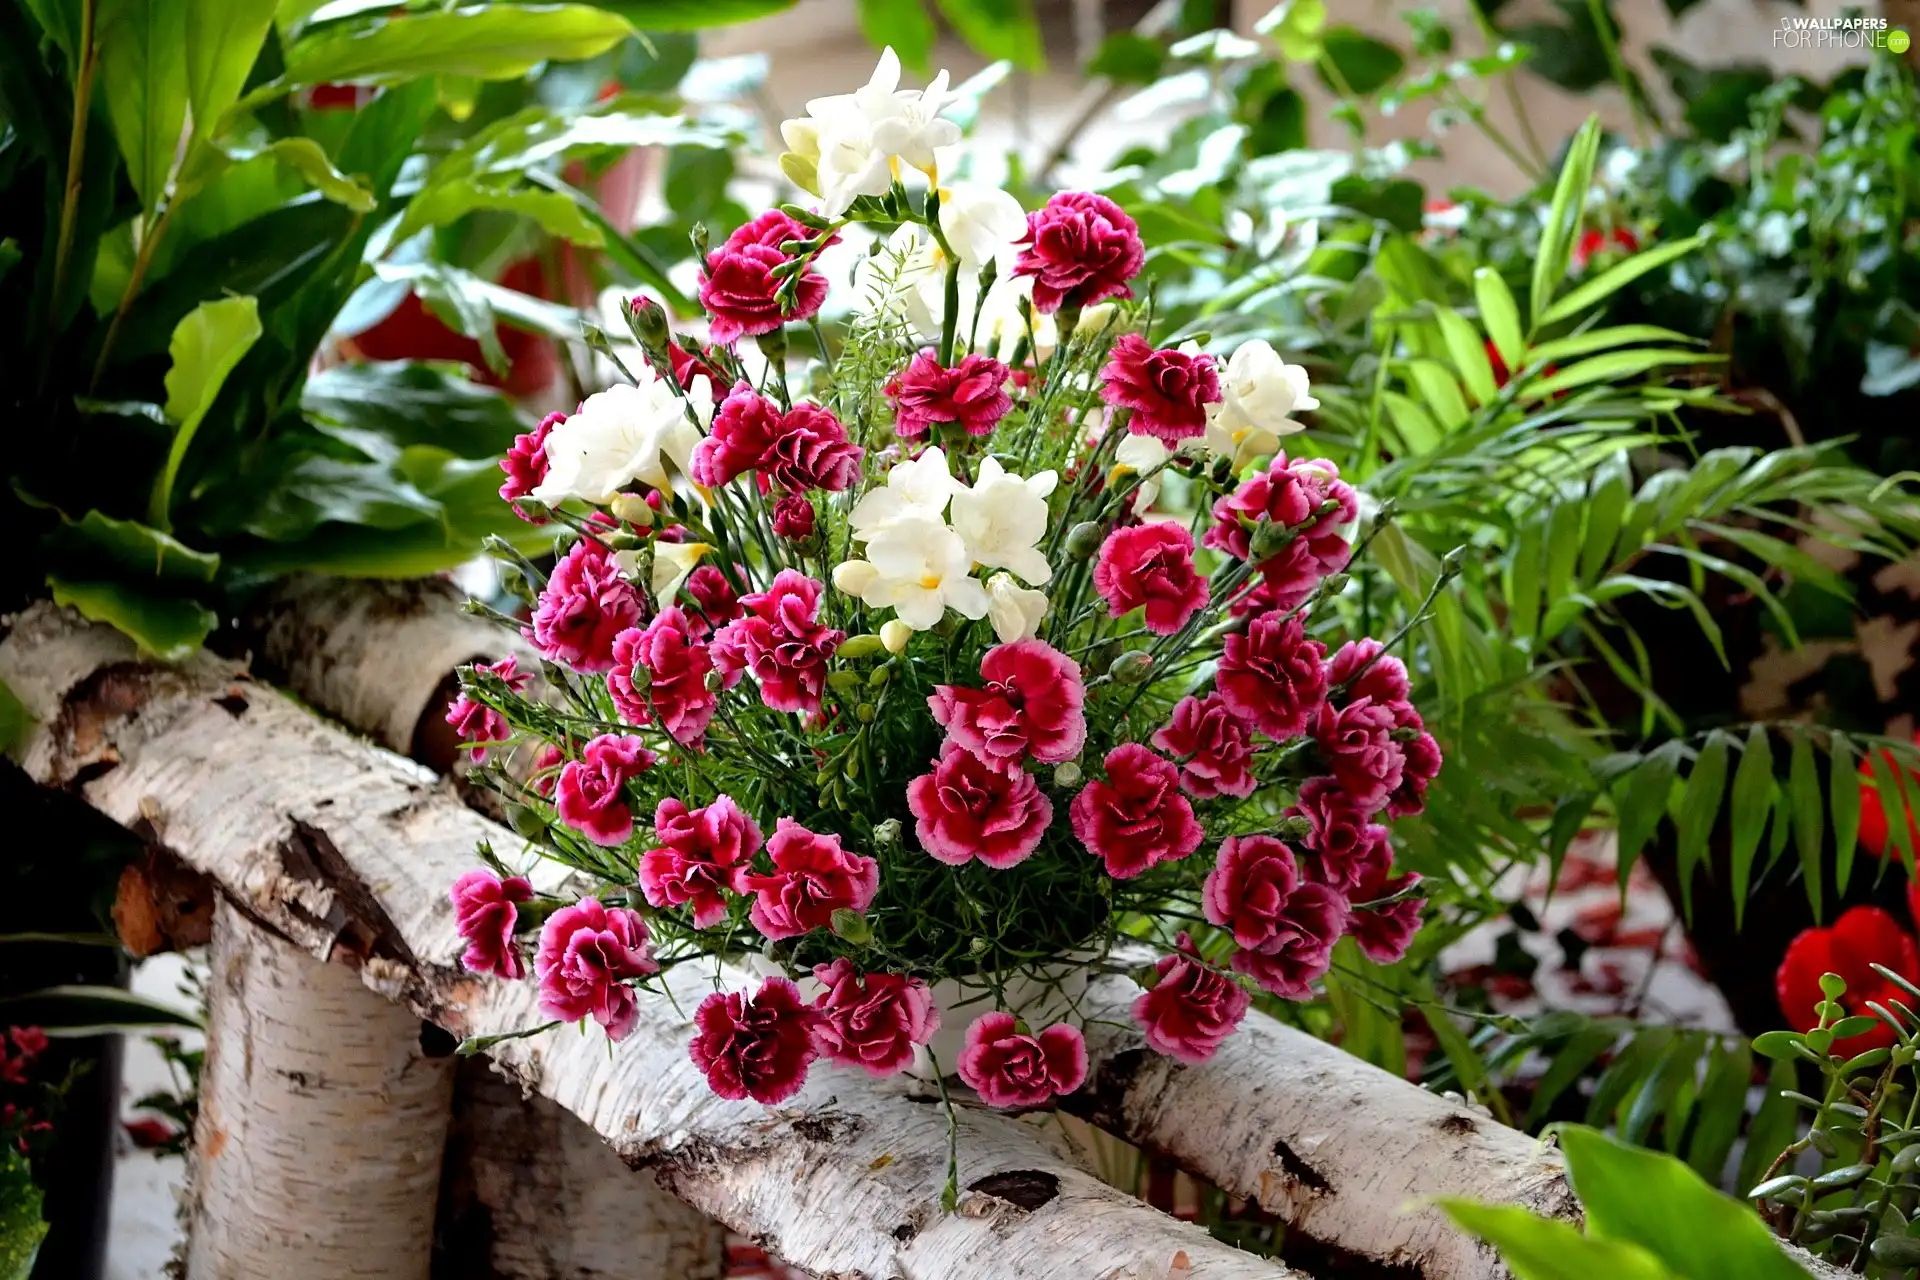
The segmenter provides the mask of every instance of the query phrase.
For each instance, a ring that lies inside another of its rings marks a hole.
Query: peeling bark
[[[1319,1272],[1476,1280],[1505,1280],[1509,1273],[1494,1251],[1458,1231],[1425,1200],[1448,1195],[1524,1206],[1536,1212],[1578,1221],[1579,1211],[1557,1152],[1520,1133],[1389,1075],[1327,1043],[1255,1013],[1204,1066],[1186,1066],[1146,1049],[1127,1012],[1139,989],[1123,978],[1094,983],[1083,1006],[1092,1071],[1087,1087],[1062,1101],[1068,1108],[1155,1154],[1165,1156],[1232,1193],[1251,1197],[1287,1224],[1288,1258]]]
[[[209,990],[208,1052],[201,1084],[187,1268],[194,1280],[239,1280],[296,1275],[317,1280],[427,1280],[434,1204],[451,1096],[451,1058],[426,1056],[416,1016],[370,993],[344,965],[326,964],[257,929],[224,903],[216,910]]]
[[[237,910],[311,954],[358,968],[362,982],[461,1037],[518,1031],[539,1023],[534,987],[466,975],[446,889],[485,838],[510,855],[517,838],[462,806],[430,773],[329,725],[205,653],[176,669],[138,661],[123,637],[43,605],[20,615],[0,649],[0,676],[37,720],[21,757],[40,783],[71,787],[99,811],[128,826],[146,818],[157,841],[218,882]],[[958,1122],[963,1187],[1008,1174],[1056,1179],[1057,1191],[1029,1207],[986,1190],[963,1190],[957,1213],[942,1213],[947,1123],[939,1106],[846,1069],[821,1069],[794,1104],[772,1109],[715,1098],[687,1057],[688,1015],[716,978],[689,964],[674,971],[672,1000],[645,998],[634,1035],[617,1047],[567,1029],[496,1045],[490,1054],[525,1084],[588,1122],[630,1166],[650,1166],[675,1194],[798,1266],[843,1280],[1157,1280],[1182,1273],[1196,1280],[1274,1280],[1294,1273],[1231,1248],[1104,1185],[1015,1118],[963,1105]],[[238,688],[247,706],[238,715],[220,703]]]

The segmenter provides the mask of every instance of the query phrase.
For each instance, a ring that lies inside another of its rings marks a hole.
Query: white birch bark
[[[447,889],[483,838],[511,858],[517,839],[461,805],[426,771],[319,721],[273,690],[243,681],[230,663],[204,653],[178,669],[140,662],[124,638],[44,605],[18,616],[0,649],[0,676],[37,721],[20,758],[36,781],[73,788],[98,810],[124,824],[147,823],[155,839],[216,880],[247,914],[316,956],[358,966],[362,982],[460,1036],[514,1032],[539,1024],[534,988],[464,974]],[[1015,1118],[964,1107],[959,1120],[961,1198],[957,1213],[939,1208],[946,1173],[947,1123],[939,1106],[841,1069],[821,1069],[794,1103],[774,1109],[715,1098],[687,1056],[688,1015],[712,984],[690,964],[675,971],[672,1000],[645,998],[634,1035],[610,1052],[602,1037],[567,1029],[496,1045],[491,1054],[530,1087],[588,1122],[630,1166],[649,1166],[674,1193],[796,1265],[841,1280],[1272,1280],[1293,1273],[1233,1249],[1104,1185]],[[378,1159],[386,1136],[362,1130],[362,1159]]]
[[[1312,1270],[1315,1259],[1363,1267],[1363,1275],[1444,1277],[1448,1280],[1504,1280],[1510,1275],[1493,1250],[1458,1231],[1426,1201],[1440,1195],[1522,1205],[1536,1212],[1578,1220],[1578,1209],[1558,1152],[1521,1133],[1399,1079],[1325,1042],[1254,1013],[1204,1066],[1186,1066],[1147,1049],[1128,1012],[1140,990],[1128,979],[1110,977],[1093,984],[1082,1007],[1093,1070],[1086,1088],[1064,1102],[1077,1113],[1235,1194],[1247,1195],[1288,1224],[1288,1257]]]
[[[423,1054],[418,1016],[369,992],[349,967],[322,962],[253,926],[225,901],[216,910],[209,987],[208,1053],[202,1077],[187,1258],[188,1280],[242,1280],[295,1275],[312,1280],[427,1280],[434,1214],[451,1098],[452,1060]]]

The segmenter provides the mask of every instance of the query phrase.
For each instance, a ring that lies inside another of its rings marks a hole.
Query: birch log
[[[324,963],[247,923],[229,903],[216,907],[209,989],[209,1027],[195,1142],[194,1181],[186,1267],[191,1280],[240,1280],[293,1275],[316,1280],[427,1280],[435,1207],[451,1098],[452,1058],[425,1056],[418,1017],[372,993],[344,965]]]
[[[1255,1013],[1204,1066],[1186,1066],[1147,1050],[1127,1011],[1139,988],[1117,976],[1096,981],[1082,1006],[1092,1070],[1088,1085],[1063,1103],[1090,1120],[1236,1194],[1248,1196],[1287,1223],[1287,1258],[1310,1271],[1357,1265],[1360,1274],[1452,1280],[1505,1280],[1510,1274],[1491,1248],[1458,1231],[1427,1201],[1436,1196],[1455,1196],[1524,1206],[1538,1213],[1577,1220],[1580,1215],[1559,1154],[1530,1137],[1392,1076],[1323,1041]]]
[[[450,1148],[448,1215],[465,1225],[463,1246],[475,1255],[460,1273],[481,1270],[499,1280],[612,1280],[616,1277],[716,1277],[724,1265],[725,1238],[717,1224],[660,1188],[653,1175],[628,1171],[592,1130],[544,1099],[529,1097],[478,1070],[465,1074],[455,1102],[457,1136]],[[441,580],[382,582],[297,577],[277,587],[247,620],[264,666],[301,699],[387,747],[444,772],[460,758],[443,716],[458,665],[516,655],[525,671],[538,671],[538,654],[503,628],[461,611],[458,591]]]
[[[250,919],[316,956],[358,967],[362,982],[459,1036],[502,1034],[539,1024],[534,988],[466,975],[446,889],[484,839],[509,852],[516,838],[463,806],[426,771],[323,722],[208,653],[174,669],[140,661],[120,635],[41,604],[18,616],[0,648],[0,677],[34,717],[20,763],[41,784],[70,787],[106,816],[143,831],[215,880]],[[673,1000],[644,999],[635,1033],[618,1047],[568,1029],[495,1045],[490,1053],[523,1083],[588,1122],[631,1167],[650,1167],[674,1193],[797,1266],[842,1280],[1275,1280],[1294,1273],[1236,1250],[1101,1183],[1015,1118],[963,1106],[957,1123],[962,1191],[957,1212],[942,1212],[948,1126],[939,1106],[841,1069],[821,1069],[793,1104],[773,1109],[716,1098],[687,1057],[688,1015],[715,980],[689,964],[673,971]],[[362,1132],[373,1155],[385,1135]]]

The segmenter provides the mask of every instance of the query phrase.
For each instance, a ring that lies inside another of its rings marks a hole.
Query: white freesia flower
[[[682,586],[702,559],[714,549],[708,544],[695,542],[687,543],[666,542],[656,539],[650,543],[653,553],[648,588],[657,605],[663,608],[671,604]],[[616,551],[613,557],[617,570],[629,580],[638,579],[643,549]]]
[[[853,93],[814,99],[807,104],[808,117],[785,121],[780,128],[789,153],[782,157],[782,168],[804,187],[809,176],[827,217],[840,217],[859,195],[884,196],[893,181],[896,161],[903,162],[937,179],[936,150],[959,142],[959,126],[938,116],[948,104],[948,74],[943,69],[925,91],[899,90],[900,62],[891,47],[884,50],[868,83]]]
[[[668,464],[681,474],[688,474],[692,454],[702,437],[689,418],[677,392],[647,368],[638,385],[621,384],[588,397],[578,411],[553,429],[544,445],[550,470],[530,496],[551,506],[572,498],[599,505],[609,504],[617,492],[638,481],[666,491],[673,483]]]
[[[1035,636],[1048,607],[1047,596],[1042,592],[1021,587],[1009,573],[994,574],[985,585],[987,601],[987,616],[1000,643],[1008,643]]]
[[[860,596],[870,607],[894,607],[898,620],[917,631],[936,626],[950,605],[968,619],[986,616],[989,600],[980,583],[968,575],[972,564],[965,541],[936,516],[913,514],[894,518],[867,540],[867,560],[844,563],[834,571],[835,586]]]
[[[1057,474],[1049,469],[1026,479],[1007,472],[991,455],[983,459],[975,483],[970,487],[958,487],[952,498],[953,529],[963,538],[972,560],[984,566],[1011,570],[1030,585],[1039,586],[1051,579],[1051,567],[1036,545],[1045,534],[1048,512],[1046,499],[1057,485]]]
[[[855,506],[848,517],[854,537],[869,541],[882,529],[896,520],[912,517],[943,521],[949,500],[959,487],[950,474],[945,454],[939,447],[925,449],[916,459],[898,462],[888,471],[885,486],[870,490]]]
[[[1156,437],[1128,432],[1116,449],[1113,480],[1117,481],[1123,474],[1130,473],[1143,477],[1134,495],[1132,509],[1136,516],[1147,511],[1158,498],[1161,488],[1160,469],[1172,455],[1172,450]]]
[[[1319,408],[1319,401],[1311,395],[1306,369],[1288,364],[1265,340],[1253,340],[1237,348],[1226,364],[1221,377],[1222,400],[1212,407],[1205,440],[1208,451],[1218,456],[1231,456],[1236,470],[1260,456],[1275,453],[1282,437],[1305,429],[1292,415]]]
[[[942,189],[938,217],[942,234],[957,256],[964,273],[976,273],[990,261],[999,263],[1003,269],[1011,267],[1015,253],[1014,242],[1026,235],[1027,215],[1015,198],[999,188],[983,184],[957,183]]]

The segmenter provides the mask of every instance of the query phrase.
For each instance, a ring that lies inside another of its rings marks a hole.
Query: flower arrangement
[[[627,317],[644,359],[617,385],[519,439],[501,493],[524,516],[565,530],[553,571],[512,560],[529,618],[510,619],[545,657],[543,694],[512,661],[468,669],[451,715],[533,850],[577,873],[565,897],[543,896],[493,857],[452,887],[469,970],[539,982],[543,1011],[558,1023],[593,1019],[616,1041],[634,1026],[637,997],[673,966],[728,956],[761,972],[748,986],[722,980],[693,1014],[692,1058],[719,1096],[781,1103],[822,1059],[882,1077],[913,1068],[957,1076],[991,1106],[1034,1107],[1079,1088],[1088,1071],[1075,997],[1092,971],[1132,972],[1145,988],[1132,1011],[1155,1051],[1203,1062],[1243,1019],[1255,994],[1307,999],[1343,935],[1383,963],[1403,955],[1421,920],[1416,875],[1396,873],[1385,819],[1418,812],[1442,761],[1390,642],[1339,636],[1315,607],[1341,593],[1363,521],[1360,495],[1328,464],[1280,448],[1315,404],[1304,372],[1258,341],[1217,356],[1200,340],[1156,346],[1136,222],[1105,196],[1067,191],[1028,213],[1003,192],[949,181],[959,132],[940,116],[944,85],[903,92],[890,50],[868,85],[787,123],[784,169],[820,206],[780,206],[702,250],[709,345],[682,347],[658,306],[637,299]],[[822,251],[860,233],[872,238],[838,342],[827,338]],[[803,343],[818,359],[794,378]]]

